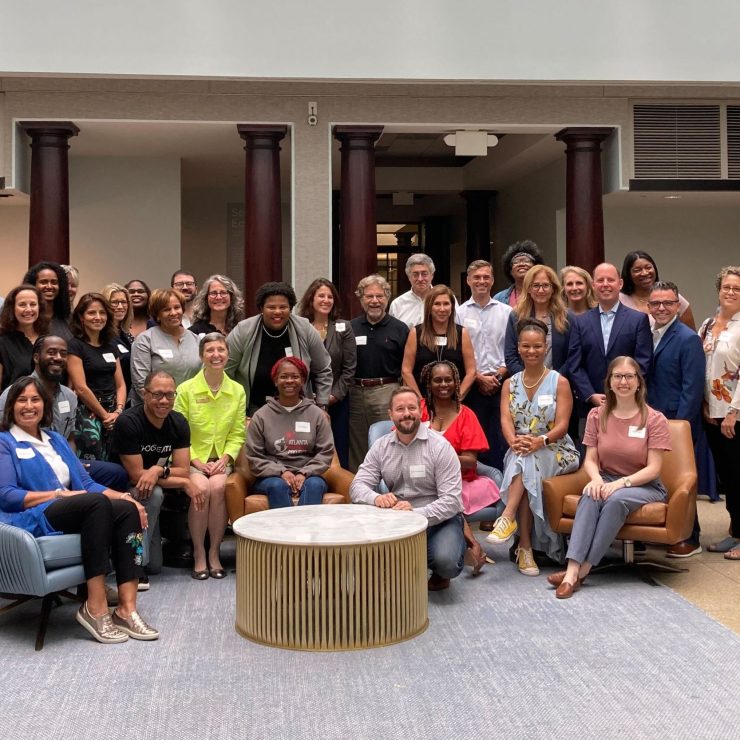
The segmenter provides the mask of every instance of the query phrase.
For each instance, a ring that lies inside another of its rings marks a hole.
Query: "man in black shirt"
[[[144,561],[147,574],[156,574],[161,570],[162,562],[161,539],[159,531],[159,514],[164,496],[162,488],[186,490],[197,510],[203,505],[202,494],[190,485],[189,470],[190,431],[186,419],[173,409],[176,394],[174,378],[168,373],[159,369],[149,374],[144,383],[144,402],[123,412],[114,425],[112,447],[129,476],[130,485],[129,490],[133,497],[145,506],[150,524],[144,534]],[[148,588],[148,579],[144,579],[143,586]]]
[[[357,346],[357,366],[353,384],[350,388],[350,469],[355,473],[368,451],[368,429],[376,421],[388,420],[388,411],[390,396],[399,385],[404,350],[409,329],[405,323],[386,314],[391,292],[390,286],[381,275],[370,275],[359,282],[356,292],[365,313],[351,320]]]

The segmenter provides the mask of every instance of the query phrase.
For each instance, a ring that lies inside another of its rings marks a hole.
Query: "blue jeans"
[[[463,568],[466,546],[463,532],[462,515],[458,514],[450,519],[435,525],[430,526],[427,530],[427,561],[429,569],[442,578],[454,578],[459,575]]]
[[[148,498],[142,498],[135,486],[130,486],[129,491],[136,500],[143,505],[147,513],[148,525],[143,532],[143,564],[148,574],[156,574],[160,572],[162,567],[162,548],[159,521],[160,512],[164,497],[163,489],[158,485],[153,487],[151,494]]]
[[[252,486],[252,492],[268,495],[270,508],[280,508],[292,506],[291,489],[281,477],[271,476],[257,479]],[[327,490],[326,481],[320,476],[313,475],[307,477],[299,493],[298,505],[317,505],[322,503],[323,497]]]

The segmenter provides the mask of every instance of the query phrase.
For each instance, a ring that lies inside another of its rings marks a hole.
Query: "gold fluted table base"
[[[428,624],[426,532],[384,542],[351,545],[277,544],[239,537],[237,543],[237,595],[236,628],[243,637],[269,646],[312,651],[333,651],[369,648],[393,644],[415,637],[423,632]]]

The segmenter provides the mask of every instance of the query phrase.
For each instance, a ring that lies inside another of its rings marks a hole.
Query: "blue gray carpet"
[[[0,617],[0,719],[5,737],[20,740],[27,738],[199,738],[425,738],[712,738],[738,738],[740,723],[740,638],[669,590],[615,574],[599,575],[569,601],[557,601],[544,579],[520,576],[499,550],[499,563],[472,580],[467,569],[448,591],[430,595],[429,628],[421,637],[396,646],[360,652],[320,654],[276,650],[253,644],[234,633],[234,574],[222,581],[193,582],[186,571],[166,570],[140,598],[140,612],[163,632],[159,642],[97,645],[75,622],[73,603],[53,611],[44,651],[33,652],[38,602]]]

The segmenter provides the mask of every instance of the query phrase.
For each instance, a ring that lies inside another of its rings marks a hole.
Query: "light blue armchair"
[[[14,601],[0,609],[0,615],[29,600],[36,598],[42,598],[41,618],[35,645],[37,651],[42,650],[52,605],[61,603],[60,595],[78,601],[83,599],[68,590],[86,582],[82,563],[79,534],[68,534],[35,538],[28,532],[20,528],[0,523],[0,596]]]

